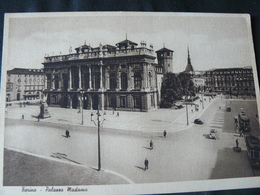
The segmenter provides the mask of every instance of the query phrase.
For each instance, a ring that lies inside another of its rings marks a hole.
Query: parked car
[[[199,119],[195,119],[194,122],[196,124],[204,124],[204,122]]]
[[[229,106],[227,106],[226,109],[227,112],[231,112],[231,107]]]

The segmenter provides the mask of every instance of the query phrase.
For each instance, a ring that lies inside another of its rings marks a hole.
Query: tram
[[[242,112],[238,114],[238,121],[239,131],[243,131],[244,133],[249,132],[250,132],[251,129],[250,124],[250,120],[248,116],[243,112]]]
[[[252,168],[260,168],[260,139],[257,137],[252,135],[248,135],[247,137],[246,135],[246,140],[247,152],[250,164],[251,164]]]

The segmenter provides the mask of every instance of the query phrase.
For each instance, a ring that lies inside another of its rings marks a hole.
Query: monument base
[[[51,117],[49,112],[48,111],[48,106],[46,102],[43,102],[40,107],[40,113],[37,118],[38,118],[42,119]]]

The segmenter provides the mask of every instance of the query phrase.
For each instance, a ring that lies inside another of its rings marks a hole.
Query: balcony
[[[114,51],[99,51],[95,52],[77,53],[65,55],[52,56],[44,57],[44,63],[57,62],[69,61],[76,60],[92,59],[97,58],[106,58],[115,57],[130,56],[143,55],[147,55],[154,56],[154,51],[150,49],[143,47],[142,48],[126,49],[118,50],[120,49],[118,49]]]

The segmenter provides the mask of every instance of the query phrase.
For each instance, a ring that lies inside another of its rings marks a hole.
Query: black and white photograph
[[[193,190],[205,189],[232,188],[259,187],[260,179],[260,139],[259,116],[259,84],[256,66],[250,19],[249,14],[219,14],[128,12],[83,12],[67,13],[43,13],[5,14],[2,74],[1,113],[3,145],[2,180],[4,189],[20,192],[72,192],[96,194],[153,193],[160,192],[184,192],[188,185]],[[98,189],[103,191],[94,192]]]

